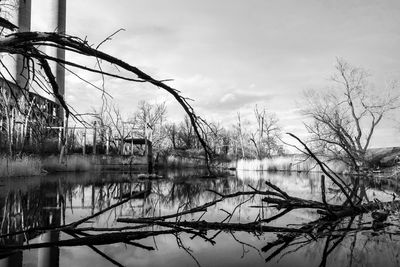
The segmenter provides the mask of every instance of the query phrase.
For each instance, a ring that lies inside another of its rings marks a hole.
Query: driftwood
[[[136,219],[122,218],[117,220],[120,222],[131,223],[145,224],[152,225],[157,225],[170,228],[179,227],[183,227],[192,228],[201,231],[213,230],[234,231],[238,231],[258,233],[267,232],[287,232],[304,233],[304,231],[300,229],[262,225],[260,221],[249,223],[230,223],[218,222],[196,221],[184,221],[170,222],[160,221],[149,219]]]
[[[47,247],[52,247],[56,246],[58,247],[71,246],[94,245],[99,245],[110,244],[128,241],[134,240],[138,240],[153,236],[169,234],[174,234],[179,230],[166,230],[164,231],[135,231],[131,232],[111,233],[106,233],[90,236],[86,236],[78,238],[57,241],[51,242],[47,242],[31,244],[23,245],[8,245],[7,249],[11,250],[20,249],[31,249]],[[145,247],[149,250],[153,250],[153,247]]]

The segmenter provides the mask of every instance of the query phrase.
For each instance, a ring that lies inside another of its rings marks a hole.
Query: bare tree
[[[94,118],[96,122],[96,129],[98,132],[98,142],[103,146],[109,141],[115,142],[112,137],[112,130],[114,125],[112,121],[116,119],[111,117],[112,112],[111,111],[113,108],[112,102],[105,98],[103,98],[102,105],[98,108],[92,108],[92,114],[91,114]]]
[[[339,58],[336,65],[336,72],[332,79],[336,87],[323,93],[312,90],[305,92],[305,103],[301,112],[313,120],[309,123],[304,124],[311,135],[310,143],[314,143],[315,147],[319,147],[319,151],[328,155],[330,158],[343,161],[357,169],[362,165],[366,165],[366,152],[369,147],[372,136],[382,120],[388,113],[400,107],[400,95],[392,92],[397,88],[397,83],[391,83],[388,90],[383,90],[378,94],[374,94],[372,88],[368,83],[368,75],[366,71],[360,68],[354,67]]]
[[[177,149],[178,137],[178,128],[176,124],[174,123],[167,123],[164,127],[166,134],[166,138],[170,143],[170,147],[173,149]]]
[[[151,104],[145,101],[140,101],[138,105],[138,110],[134,114],[131,120],[134,128],[139,130],[138,135],[143,138],[147,138],[150,142],[151,141],[154,149],[159,151],[162,147],[166,134],[164,127],[163,128],[166,118],[167,111],[165,102],[161,103]]]
[[[7,149],[9,154],[12,155],[13,151],[14,138],[13,137],[13,127],[14,123],[13,116],[13,110],[11,107],[11,99],[10,101],[11,95],[4,88],[0,88],[0,94],[1,92],[0,101],[0,107],[2,124],[2,128],[4,127],[6,135],[5,139],[8,145]],[[4,118],[3,116],[4,113]],[[4,121],[5,123],[2,122]]]
[[[224,143],[224,133],[225,131],[223,127],[217,122],[211,122],[213,123],[209,123],[209,130],[207,133],[207,141],[214,154],[220,154],[222,149],[223,149]]]
[[[236,147],[238,146],[237,144],[240,143],[241,153],[241,157],[244,158],[245,158],[245,151],[244,136],[244,132],[242,128],[242,124],[240,112],[238,112],[237,115],[237,119],[238,119],[237,123],[234,127],[235,131],[234,130],[234,134],[236,141]]]
[[[178,134],[178,147],[185,149],[189,149],[196,148],[196,144],[194,136],[194,131],[189,119],[188,116],[185,116],[183,122],[179,123]]]
[[[108,100],[103,102],[102,106],[98,109],[93,109],[93,113],[92,116],[94,117],[96,124],[96,136],[97,143],[100,143],[102,147],[106,146],[106,152],[107,150],[107,146],[110,145],[120,154],[124,154],[124,143],[129,136],[131,137],[134,130],[134,124],[130,121],[125,118],[116,104]]]
[[[260,159],[264,157],[271,157],[273,151],[277,149],[280,131],[280,129],[278,126],[278,119],[275,114],[271,114],[267,113],[266,109],[259,110],[257,104],[254,109],[254,112],[256,120],[256,130],[250,134],[250,140],[254,146],[257,158]]]
[[[23,96],[16,97],[14,98],[12,90],[7,90],[5,86],[0,85],[0,126],[0,136],[4,131],[5,135],[4,141],[7,145],[7,151],[9,155],[13,155],[13,154],[18,148],[21,152],[24,148],[26,139],[28,134],[28,130],[29,120],[31,118],[34,105],[35,97],[28,99]]]
[[[124,145],[125,139],[128,135],[129,131],[126,131],[122,115],[117,105],[111,105],[104,111],[106,112],[108,116],[107,116],[110,123],[110,138],[112,139],[115,146],[121,155],[124,153]]]

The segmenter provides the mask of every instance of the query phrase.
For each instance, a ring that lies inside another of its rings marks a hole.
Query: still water
[[[1,250],[3,245],[28,245],[59,241],[100,234],[118,228],[136,226],[131,224],[117,222],[117,218],[144,218],[167,215],[193,208],[218,198],[214,191],[225,194],[252,190],[249,185],[260,190],[267,189],[265,182],[267,180],[278,186],[290,195],[313,200],[321,200],[320,182],[319,175],[258,172],[232,172],[222,177],[214,179],[201,178],[201,170],[162,172],[163,180],[144,180],[134,173],[71,173],[24,178],[0,179],[1,234],[0,255],[0,266],[154,266],[372,266],[400,266],[399,257],[400,246],[398,214],[393,212],[389,217],[389,222],[393,225],[377,231],[371,229],[371,218],[369,213],[348,219],[340,223],[355,229],[320,238],[300,234],[287,246],[280,249],[281,244],[272,250],[265,251],[265,246],[276,240],[281,234],[272,232],[252,233],[241,231],[223,231],[209,230],[203,232],[203,237],[192,233],[177,232],[161,234],[133,241],[106,241],[101,245],[79,245],[55,246],[25,249],[17,249],[12,252]],[[183,216],[178,220],[221,222],[231,214],[229,222],[248,223],[260,218],[269,218],[280,212],[272,208],[261,207],[260,197],[239,196],[227,199],[208,208],[206,213],[201,212]],[[7,234],[31,228],[54,227],[74,222],[102,210],[122,200],[122,196],[137,191],[146,192],[143,196],[133,199],[94,218],[79,226],[81,232],[59,231],[36,231],[7,236]],[[285,227],[299,227],[320,217],[314,210],[301,209],[292,211],[266,225]],[[396,184],[384,185],[374,181],[364,182],[369,200],[378,199],[382,201],[391,200],[398,191]],[[344,201],[332,185],[328,184],[328,200],[332,203],[339,203]],[[134,231],[161,231],[166,229],[159,226],[148,226]]]

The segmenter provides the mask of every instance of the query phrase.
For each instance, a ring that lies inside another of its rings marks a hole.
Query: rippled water
[[[208,189],[224,194],[247,190],[251,190],[248,185],[261,190],[266,188],[264,181],[268,180],[283,189],[290,195],[307,199],[320,200],[321,196],[319,175],[293,174],[258,172],[232,172],[227,176],[215,179],[200,178],[201,170],[191,171],[171,171],[161,174],[166,178],[159,180],[140,180],[135,173],[89,173],[48,175],[44,177],[17,178],[0,180],[1,235],[29,228],[64,225],[100,211],[121,200],[121,195],[135,191],[145,191],[149,193],[143,198],[131,200],[84,223],[79,227],[114,228],[133,225],[117,222],[117,218],[135,218],[160,216],[191,208],[216,199],[217,195]],[[389,226],[386,231],[376,232],[370,229],[371,221],[370,215],[366,214],[345,220],[341,225],[365,227],[365,230],[348,232],[314,240],[312,236],[300,236],[289,246],[274,256],[272,251],[263,251],[267,244],[277,239],[278,233],[254,233],[207,230],[206,236],[215,242],[187,233],[157,235],[136,241],[146,248],[128,242],[91,246],[70,246],[17,250],[11,253],[0,250],[0,266],[182,266],[318,266],[325,264],[329,266],[399,266],[399,249],[398,226]],[[249,223],[260,217],[268,218],[278,213],[275,209],[250,207],[261,205],[260,198],[241,197],[227,199],[208,209],[207,213],[196,213],[180,219],[189,220],[205,220],[213,222],[219,222],[227,218],[227,214],[234,212],[230,222]],[[73,239],[76,233],[60,232],[33,232],[11,236],[2,236],[2,245],[9,244],[19,245]],[[318,214],[311,210],[294,210],[267,225],[276,226],[299,226],[319,218]],[[377,198],[383,201],[391,200],[398,187],[394,185],[386,186],[373,182],[364,182],[370,200]],[[344,201],[330,184],[328,184],[328,198],[331,203]],[[398,214],[391,214],[390,223],[398,224]],[[151,230],[158,231],[164,228],[152,226],[140,230],[147,231]],[[81,236],[100,233],[87,230]]]

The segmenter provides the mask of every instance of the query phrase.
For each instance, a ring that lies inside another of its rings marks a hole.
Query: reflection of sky
[[[82,225],[86,226],[103,227],[127,226],[114,220],[120,217],[144,217],[164,215],[174,213],[185,204],[188,209],[218,198],[215,194],[205,190],[210,189],[227,194],[243,190],[252,190],[246,185],[250,185],[261,190],[266,189],[265,180],[272,182],[291,195],[308,199],[320,200],[320,186],[319,175],[291,174],[256,172],[243,172],[229,178],[211,179],[187,178],[184,173],[174,172],[170,179],[151,182],[152,194],[145,200],[139,199],[133,200]],[[65,204],[65,222],[70,223],[117,202],[121,188],[125,193],[145,188],[146,182],[137,180],[136,175],[104,174],[95,174],[85,173],[74,175],[68,174],[28,180],[23,178],[10,181],[1,180],[7,185],[1,188],[0,196],[4,197],[7,192],[19,187],[21,193],[31,193],[44,188],[43,184],[53,184],[64,194]],[[217,243],[213,246],[198,237],[192,239],[186,234],[179,235],[183,243],[192,250],[194,255],[203,266],[240,266],[244,265],[263,266],[267,254],[263,253],[259,254],[256,249],[245,246],[244,253],[242,244],[238,240],[252,245],[259,249],[276,238],[275,234],[269,233],[257,237],[252,234],[222,232],[216,238]],[[172,235],[165,235],[138,241],[142,244],[155,247],[156,251],[148,251],[125,244],[114,244],[96,247],[103,252],[127,266],[195,266],[193,259],[182,249],[178,247],[176,237]],[[109,262],[102,258],[88,247],[60,248],[60,266],[110,266]],[[379,243],[383,243],[383,248],[376,252],[385,256],[384,262],[390,266],[397,256],[389,255],[394,249],[390,247],[392,241],[379,239],[366,233],[357,233],[356,260],[361,262],[377,263],[361,247],[360,241],[367,242],[367,249],[376,249]],[[319,264],[318,256],[323,250],[323,240],[272,263],[278,266],[314,266]],[[258,215],[267,218],[277,214],[277,210],[269,209],[248,208],[253,205],[260,205],[260,199],[256,197],[237,208],[230,222],[252,222]],[[242,202],[247,200],[246,195],[238,198],[228,199],[208,209],[202,220],[221,221],[228,215],[220,209],[231,212]],[[315,211],[305,210],[295,210],[269,225],[280,226],[305,223],[317,218]],[[36,250],[24,251],[24,263],[28,266],[34,266],[37,261]],[[343,247],[336,251],[332,258],[342,258],[348,254],[347,248],[351,245],[352,237],[344,240]],[[388,194],[377,190],[370,190],[369,194],[370,200],[374,197],[387,201],[392,197]],[[197,220],[202,214],[198,213],[182,218],[188,220]],[[327,188],[333,188],[332,184],[327,180]],[[66,239],[70,237],[62,233],[61,238]],[[370,215],[365,215],[364,219],[370,221]],[[39,237],[30,242],[40,242]],[[217,232],[209,231],[209,237]],[[328,198],[334,197],[331,193]]]

